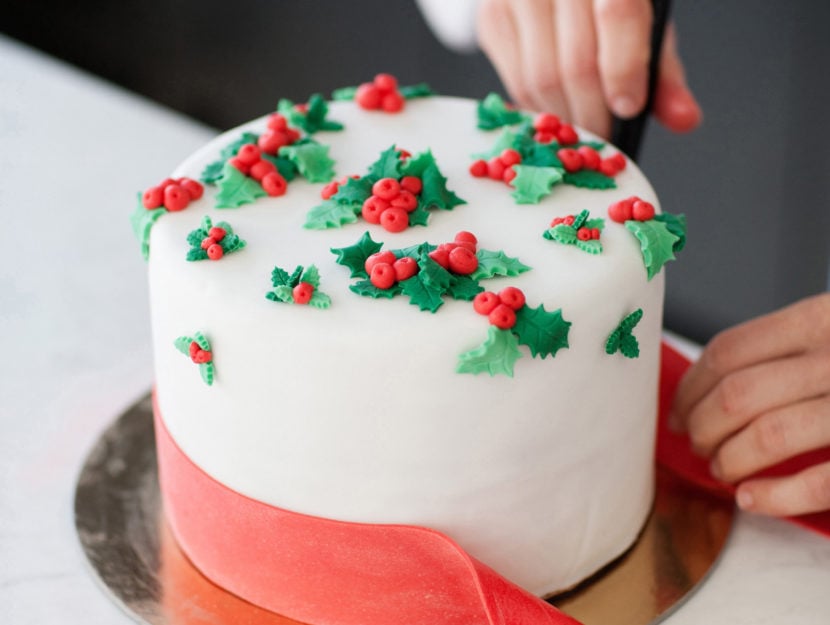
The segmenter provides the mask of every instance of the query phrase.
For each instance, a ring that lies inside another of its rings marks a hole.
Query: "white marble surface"
[[[0,246],[0,618],[0,623],[97,625],[133,622],[112,604],[90,576],[75,536],[72,515],[73,483],[88,450],[113,417],[151,386],[151,361],[144,267],[127,221],[136,191],[160,180],[183,158],[212,135],[212,130],[0,37],[0,214],[5,243]],[[722,560],[702,588],[664,623],[671,625],[827,625],[830,621],[830,540],[781,521],[740,514]]]

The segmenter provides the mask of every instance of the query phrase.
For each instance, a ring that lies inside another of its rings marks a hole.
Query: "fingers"
[[[676,132],[687,132],[699,126],[702,120],[702,111],[686,83],[685,72],[677,51],[676,34],[673,24],[669,24],[665,37],[661,54],[660,69],[653,104],[653,114],[660,122],[669,129]]]
[[[822,463],[810,467],[794,475],[782,478],[766,478],[746,481],[737,488],[736,502],[742,509],[757,513],[775,516],[791,516],[821,511],[830,509],[830,463]]]

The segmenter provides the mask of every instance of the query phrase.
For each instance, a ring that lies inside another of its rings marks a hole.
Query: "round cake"
[[[441,533],[503,577],[540,597],[570,588],[622,554],[637,537],[651,508],[654,487],[653,454],[664,282],[654,225],[671,245],[679,240],[659,215],[631,218],[631,204],[658,207],[652,187],[633,163],[602,170],[587,154],[578,169],[566,160],[583,145],[606,161],[618,151],[579,131],[578,143],[544,136],[531,119],[497,103],[416,94],[393,113],[365,109],[359,100],[281,107],[284,116],[267,116],[225,133],[184,161],[171,177],[213,182],[190,194],[187,207],[138,207],[134,222],[148,252],[158,418],[183,454],[216,483],[255,502],[303,515],[352,523],[422,526]],[[296,129],[269,160],[249,145],[265,146],[286,122]],[[382,221],[366,203],[403,207],[409,223]],[[627,203],[628,219],[609,219],[609,208]],[[263,178],[276,169],[287,186]],[[201,554],[187,552],[198,567]]]

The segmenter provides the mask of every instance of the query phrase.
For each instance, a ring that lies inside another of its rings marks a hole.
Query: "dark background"
[[[653,183],[666,210],[688,214],[690,243],[679,262],[668,266],[667,326],[701,342],[722,328],[828,288],[830,252],[830,60],[830,1],[675,0],[673,9],[689,80],[702,105],[706,119],[702,128],[689,136],[675,136],[652,124],[643,147],[640,164]],[[440,93],[480,97],[501,86],[482,54],[459,55],[443,48],[428,29],[412,0],[236,0],[232,2],[179,0],[134,2],[35,0],[6,0],[0,15],[0,31],[222,130],[272,110],[281,96],[303,101],[310,93],[362,82],[378,71],[391,71],[405,84],[427,81]]]

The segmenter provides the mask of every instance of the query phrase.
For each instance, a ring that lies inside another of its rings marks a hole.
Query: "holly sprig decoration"
[[[533,357],[545,358],[549,355],[554,357],[559,350],[568,347],[568,335],[571,324],[562,317],[561,310],[547,311],[542,304],[535,308],[528,307],[523,291],[514,287],[507,287],[498,293],[484,291],[473,299],[474,311],[487,317],[490,324],[486,340],[479,346],[460,355],[456,371],[460,373],[487,373],[492,376],[499,374],[513,377],[514,364],[522,355],[519,345],[527,345]]]
[[[328,119],[329,105],[320,93],[312,94],[307,103],[296,104],[287,99],[280,99],[276,110],[287,119],[289,124],[304,131],[310,135],[320,131],[340,131],[344,127],[342,123]]]
[[[557,217],[553,219],[549,227],[543,234],[544,238],[568,245],[574,245],[585,252],[595,255],[602,253],[603,249],[600,239],[601,233],[604,227],[604,219],[600,218],[591,219],[588,210],[584,210],[576,215],[570,215],[563,217]]]
[[[191,336],[181,336],[175,339],[174,346],[182,353],[188,356],[192,362],[198,365],[202,380],[209,386],[213,384],[215,377],[215,366],[213,360],[213,356],[210,344],[207,338],[200,332],[196,332]]]
[[[498,93],[489,93],[484,99],[478,102],[477,109],[477,128],[484,130],[493,130],[504,126],[516,124],[528,120],[528,116],[509,105],[505,101]]]
[[[453,242],[434,245],[427,242],[405,248],[382,251],[383,244],[372,239],[366,231],[356,244],[342,248],[331,248],[339,264],[349,268],[351,277],[360,279],[349,287],[355,294],[376,298],[390,298],[400,295],[408,295],[410,303],[423,311],[435,312],[443,305],[445,297],[468,301],[484,290],[478,281],[496,276],[517,275],[530,269],[517,259],[506,256],[503,252],[478,249],[476,237],[470,232],[458,232]]]
[[[408,86],[399,86],[397,79],[393,75],[386,73],[381,73],[376,75],[372,81],[353,86],[336,89],[332,94],[332,101],[354,101],[362,108],[366,110],[378,110],[388,113],[397,113],[403,110],[406,100],[435,95],[428,84],[424,83]]]
[[[233,232],[232,227],[226,222],[222,221],[214,224],[209,216],[204,216],[201,223],[200,227],[190,232],[187,237],[190,248],[186,257],[186,261],[213,260],[218,260],[231,253],[238,251],[245,247],[246,242]]]
[[[274,302],[291,303],[310,306],[320,309],[328,309],[331,305],[331,300],[329,296],[319,290],[320,279],[319,272],[315,265],[311,265],[305,268],[299,264],[291,274],[276,265],[273,270],[271,278],[273,290],[266,293],[266,298]]]
[[[324,229],[337,227],[356,222],[360,215],[369,223],[382,225],[387,231],[398,232],[410,226],[427,224],[431,209],[449,210],[466,202],[447,187],[447,179],[441,172],[430,150],[412,156],[393,145],[381,153],[378,159],[370,165],[365,175],[346,179],[343,184],[339,184],[333,194],[326,192],[323,203],[312,208],[308,213],[304,227],[308,229]]]
[[[639,355],[639,346],[637,338],[632,333],[634,328],[642,318],[643,314],[642,309],[638,309],[625,317],[612,332],[606,341],[605,350],[607,354],[612,355],[619,352],[627,358],[637,358]]]

